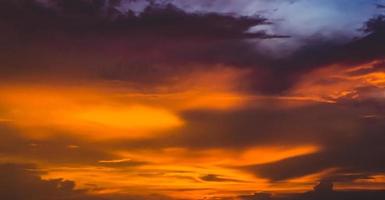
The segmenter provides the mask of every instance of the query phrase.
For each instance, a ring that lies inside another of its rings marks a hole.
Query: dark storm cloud
[[[385,48],[383,44],[385,43],[385,17],[381,15],[372,18],[365,23],[361,30],[367,33],[367,35],[363,37],[354,39],[347,43],[341,43],[339,38],[327,39],[317,35],[305,39],[306,41],[304,46],[289,56],[281,59],[274,59],[267,61],[266,65],[271,69],[272,76],[267,80],[281,80],[279,81],[272,81],[265,85],[266,92],[272,91],[274,93],[284,91],[296,83],[301,76],[306,76],[307,72],[330,65],[339,65],[349,67],[366,63],[375,60],[381,60],[385,58]]]
[[[61,179],[55,179],[45,180],[41,178],[41,172],[34,165],[28,164],[0,164],[0,199],[25,200],[50,200],[54,199],[71,200],[102,200],[102,198],[93,197],[86,194],[85,195],[85,191],[75,189],[75,182]]]
[[[385,41],[385,16],[379,15],[368,20],[365,24],[362,29],[365,32],[369,34],[363,38],[357,40],[345,46],[342,52],[342,62],[351,63],[359,62],[364,62],[376,59],[381,60],[379,59],[384,59],[385,55],[384,54],[385,47],[382,45]]]
[[[267,20],[259,16],[247,17],[210,13],[188,13],[170,4],[160,5],[150,5],[138,15],[129,12],[125,14],[112,18],[101,17],[85,11],[79,12],[85,15],[80,16],[73,12],[65,11],[71,8],[82,8],[84,4],[90,4],[90,1],[74,1],[59,3],[54,8],[41,6],[33,0],[11,1],[1,1],[1,19],[2,65],[0,69],[6,79],[27,75],[31,77],[51,76],[71,78],[76,77],[83,79],[90,78],[139,82],[143,84],[159,83],[165,80],[172,80],[179,75],[194,70],[189,66],[194,64],[203,68],[211,65],[220,64],[242,65],[250,63],[249,58],[256,59],[252,44],[248,44],[243,40],[254,38],[262,39],[275,38],[280,36],[268,34],[262,31],[254,32],[247,31],[254,26],[268,24]]]
[[[260,16],[246,17],[216,13],[190,13],[170,3],[161,4],[151,3],[139,13],[127,12],[123,13],[116,9],[117,1],[111,1],[107,6],[105,1],[54,1],[48,6],[32,0],[11,1],[13,0],[2,1],[1,19],[3,49],[1,70],[7,79],[24,74],[39,76],[43,75],[84,79],[92,77],[97,79],[118,80],[138,82],[142,85],[154,84],[172,80],[195,69],[206,69],[219,64],[240,68],[247,68],[255,71],[244,81],[251,85],[247,89],[270,94],[281,93],[294,85],[300,77],[312,70],[331,64],[353,65],[384,58],[384,33],[383,29],[384,19],[380,16],[369,21],[363,29],[367,32],[366,36],[352,41],[347,44],[342,42],[341,38],[325,38],[317,35],[304,39],[305,45],[288,56],[280,57],[266,55],[265,50],[257,45],[259,43],[250,39],[259,39],[290,40],[279,35],[269,34],[265,31],[249,32],[250,28],[260,25],[270,25],[269,20]]]
[[[29,32],[20,34],[31,35],[34,33],[39,33],[48,37],[53,34],[60,32],[65,34],[69,37],[73,34],[85,34],[105,36],[130,36],[137,35],[141,36],[144,34],[150,37],[169,36],[178,38],[185,37],[226,39],[233,38],[266,38],[275,37],[272,35],[268,35],[262,32],[246,32],[253,26],[269,23],[266,19],[258,16],[250,17],[242,17],[213,13],[188,13],[172,4],[158,5],[150,5],[138,15],[129,12],[125,14],[121,14],[118,18],[100,18],[96,16],[97,11],[102,9],[100,5],[104,3],[90,3],[100,1],[82,1],[76,0],[64,1],[59,1],[56,9],[44,7],[32,0],[21,0],[22,3],[12,3],[12,0],[6,0],[1,7],[2,8],[3,24],[22,30],[28,30]],[[80,17],[76,13],[82,14]],[[88,8],[93,11],[87,11]]]

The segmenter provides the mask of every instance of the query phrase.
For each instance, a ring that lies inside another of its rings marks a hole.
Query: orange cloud
[[[366,64],[346,69],[340,66],[331,66],[320,69],[308,74],[301,79],[293,89],[289,92],[289,96],[300,98],[308,98],[317,100],[321,102],[327,102],[332,103],[341,98],[358,98],[357,90],[364,87],[385,88],[385,73],[380,70],[378,66],[383,63],[380,61],[373,61]],[[378,93],[371,96],[381,98],[385,97],[384,93]]]
[[[0,106],[4,108],[4,112],[0,113],[0,120],[15,125],[33,137],[44,137],[54,134],[52,130],[62,130],[91,139],[138,138],[155,136],[167,130],[183,126],[184,122],[177,114],[182,111],[192,109],[231,109],[244,105],[247,97],[239,92],[235,92],[236,83],[246,72],[231,69],[220,66],[210,72],[202,71],[194,72],[177,82],[176,86],[170,85],[160,86],[156,90],[132,89],[135,87],[114,83],[89,82],[85,85],[77,87],[59,83],[27,85],[14,84],[10,86],[0,85]]]
[[[2,114],[2,118],[6,119],[11,123],[24,130],[33,137],[42,137],[51,135],[56,133],[47,131],[43,128],[62,130],[66,130],[72,133],[92,139],[127,138],[147,137],[165,130],[183,125],[183,122],[178,116],[171,111],[166,109],[143,104],[124,104],[109,97],[108,93],[102,93],[88,88],[76,89],[60,88],[60,92],[53,88],[47,87],[42,88],[36,87],[21,87],[19,88],[8,88],[2,89],[1,97],[1,104],[6,108],[6,112]]]
[[[228,195],[235,196],[241,192],[258,191],[258,190],[289,191],[289,186],[283,184],[276,187],[272,188],[270,182],[239,170],[234,166],[252,163],[263,163],[309,153],[317,151],[317,147],[310,145],[305,146],[291,147],[281,148],[283,147],[274,147],[254,148],[243,151],[233,151],[225,149],[217,149],[192,151],[184,148],[164,149],[134,150],[119,152],[114,152],[121,157],[113,160],[101,160],[93,166],[69,166],[67,167],[51,165],[46,165],[44,178],[48,179],[60,177],[68,179],[75,180],[78,184],[79,188],[86,188],[92,183],[103,189],[94,191],[99,194],[106,194],[110,193],[121,194],[125,193],[142,195],[149,191],[168,195],[179,198],[188,198],[186,199],[216,196],[224,196]],[[223,177],[223,181],[207,180],[201,178],[210,175],[214,175],[219,177]],[[294,190],[303,191],[307,188],[300,184],[292,185],[290,189]]]

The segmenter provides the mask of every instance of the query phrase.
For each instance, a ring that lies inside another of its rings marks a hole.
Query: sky
[[[385,0],[129,0],[1,0],[0,8],[0,199],[25,200],[317,200],[325,199],[374,200],[385,198],[385,60]]]

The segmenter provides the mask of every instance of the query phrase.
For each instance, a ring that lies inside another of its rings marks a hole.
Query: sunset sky
[[[385,199],[385,0],[0,0],[0,200],[282,200],[308,200]]]

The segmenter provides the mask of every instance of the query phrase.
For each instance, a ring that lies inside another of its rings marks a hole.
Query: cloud
[[[30,35],[37,33],[42,34],[47,31],[51,34],[56,34],[61,31],[69,36],[79,36],[80,34],[106,36],[127,36],[131,37],[144,35],[153,37],[168,36],[178,38],[210,38],[214,39],[261,38],[274,38],[274,35],[269,35],[262,32],[249,32],[250,27],[264,24],[268,24],[267,19],[259,16],[248,17],[244,16],[237,16],[215,13],[191,13],[181,9],[172,4],[150,4],[138,16],[131,13],[120,14],[119,18],[108,20],[101,19],[97,16],[98,10],[101,10],[106,1],[66,0],[56,2],[56,8],[42,6],[42,5],[33,0],[27,0],[17,1],[7,0],[2,3],[4,8],[2,15],[7,18],[3,21],[10,26],[21,31],[25,28],[31,29]],[[25,12],[21,16],[20,12]]]
[[[6,80],[11,80],[21,76],[27,76],[31,78],[50,76],[54,73],[58,80],[97,80],[124,81],[142,86],[164,83],[185,75],[196,69],[200,70],[219,65],[243,65],[248,63],[256,58],[254,45],[246,43],[245,39],[262,39],[281,38],[281,36],[268,34],[262,31],[250,32],[251,27],[269,23],[266,18],[258,16],[250,17],[216,13],[189,13],[170,4],[162,5],[149,5],[139,16],[128,13],[117,19],[109,20],[104,20],[94,16],[79,16],[72,14],[62,14],[62,9],[41,6],[33,1],[24,1],[29,3],[16,4],[12,1],[5,1],[3,7],[1,28],[2,32],[1,39],[4,43],[1,72],[7,73]],[[90,1],[71,1],[70,5],[78,3],[82,5]],[[16,58],[20,56],[24,56],[24,61]],[[82,6],[70,6],[78,8]],[[239,53],[252,51],[249,53]]]
[[[332,192],[333,190],[333,182],[325,180],[323,180],[319,182],[319,184],[314,187],[314,191],[318,193],[325,193]]]
[[[2,90],[1,94],[14,95],[21,105],[1,100],[0,152],[8,158],[19,160],[23,159],[43,161],[52,164],[73,164],[95,166],[114,171],[134,168],[164,166],[175,160],[180,161],[182,155],[201,156],[213,149],[221,153],[246,152],[254,148],[277,146],[285,148],[311,146],[312,150],[286,154],[275,160],[252,158],[245,163],[220,167],[235,169],[266,179],[272,184],[321,173],[322,179],[352,185],[359,181],[372,181],[384,174],[385,164],[381,156],[385,153],[383,132],[385,123],[384,84],[385,20],[383,15],[375,15],[363,25],[359,21],[373,9],[380,10],[365,3],[362,13],[358,11],[363,0],[349,4],[345,1],[319,4],[314,1],[273,1],[268,10],[256,14],[254,5],[266,5],[265,1],[237,1],[229,6],[220,1],[201,1],[195,4],[178,1],[151,1],[55,0],[5,0],[0,2],[0,77],[3,81],[1,86],[37,84],[48,85],[55,91],[46,97],[38,91],[26,92],[27,88],[9,91]],[[125,129],[130,122],[147,128],[150,122],[157,124],[166,116],[179,125],[156,134],[157,126],[148,131],[149,137],[119,138],[137,134]],[[240,182],[230,174],[219,175],[208,170],[195,169],[188,175],[171,174],[169,178],[173,175],[181,180],[196,177],[195,172],[207,175],[199,177],[203,185],[224,182]],[[98,90],[102,87],[112,92],[78,95],[92,98],[76,98],[74,93],[65,94],[65,88],[80,85]],[[167,107],[167,115],[157,115],[149,109],[125,109],[127,105],[137,101]],[[11,127],[17,119],[25,125],[41,127],[49,122],[47,127],[29,130],[29,137],[49,132],[49,138],[26,137],[24,126]],[[274,46],[276,41],[289,51],[279,56],[263,45]],[[341,18],[340,10],[349,8],[359,15],[351,21]],[[105,103],[109,109],[100,109],[97,95],[109,97]],[[116,132],[106,125],[124,129],[118,137],[102,138]],[[86,127],[70,129],[69,121],[87,123]],[[246,103],[235,104],[220,101],[224,99],[246,99]],[[356,38],[350,38],[351,28],[361,27]],[[277,21],[276,17],[286,13],[294,19]],[[77,111],[89,111],[80,118],[72,118]],[[336,24],[341,26],[337,30],[346,28],[346,24],[352,25],[340,34],[336,33]],[[257,195],[249,198],[269,199],[275,196]],[[187,156],[182,164],[198,160]],[[237,13],[228,13],[228,6],[237,9]],[[166,156],[152,157],[154,153],[165,152]],[[65,87],[57,88],[55,83],[64,83]],[[178,95],[198,91],[196,95]],[[63,181],[56,181],[55,185],[59,188]],[[318,25],[326,23],[331,25],[324,28]],[[66,104],[60,101],[61,95],[65,97]],[[83,132],[89,138],[79,138]],[[88,123],[97,124],[92,130]],[[80,101],[71,109],[73,101]],[[132,156],[133,160],[121,159]],[[141,94],[126,94],[133,91]],[[37,178],[38,182],[47,181]],[[175,95],[169,92],[181,92]]]
[[[196,70],[206,70],[222,65],[240,69],[248,69],[253,72],[242,80],[244,89],[257,93],[274,94],[281,94],[294,86],[300,78],[315,69],[334,64],[349,66],[384,58],[383,33],[380,29],[382,22],[381,17],[369,21],[364,29],[368,32],[366,36],[350,41],[339,37],[327,38],[316,34],[303,39],[304,45],[297,50],[280,57],[266,53],[266,49],[257,45],[262,41],[291,40],[284,37],[285,33],[279,34],[270,34],[263,30],[257,31],[249,31],[253,27],[272,25],[267,18],[259,16],[240,16],[215,12],[209,13],[189,12],[173,4],[149,4],[139,15],[124,13],[115,18],[108,20],[93,15],[94,11],[65,11],[75,9],[101,9],[103,3],[87,1],[59,1],[56,6],[47,7],[33,1],[15,6],[10,0],[3,2],[3,9],[2,38],[7,48],[3,50],[3,64],[0,70],[7,80],[22,76],[35,77],[51,77],[54,72],[57,79],[68,80],[96,80],[121,81],[136,84],[137,88],[162,84],[178,84],[174,81]],[[88,16],[79,16],[73,13],[84,13]],[[26,59],[20,60],[20,55]]]
[[[209,182],[243,182],[241,181],[236,179],[226,178],[220,176],[215,174],[210,174],[200,177],[201,180]]]
[[[376,7],[379,9],[384,9],[385,7],[385,5],[380,4],[376,4]]]
[[[169,134],[165,134],[160,137],[147,140],[127,141],[115,142],[116,148],[133,149],[149,146],[153,148],[186,148],[190,151],[200,151],[210,149],[245,150],[255,147],[272,146],[293,147],[306,144],[317,147],[315,151],[311,151],[304,154],[291,155],[266,163],[251,164],[235,167],[253,174],[259,178],[265,178],[273,182],[280,182],[332,170],[320,176],[345,183],[352,183],[356,180],[367,179],[384,173],[385,164],[381,156],[385,151],[383,144],[384,138],[383,131],[385,127],[382,98],[375,96],[382,93],[382,89],[375,90],[371,88],[358,90],[359,97],[355,98],[342,97],[334,103],[312,103],[299,106],[287,107],[281,105],[284,101],[262,103],[258,106],[252,108],[223,110],[191,110],[183,113],[182,117],[185,121],[185,126],[173,131]],[[258,155],[254,160],[258,161]]]
[[[55,199],[66,200],[135,200],[139,199],[141,200],[171,200],[172,198],[159,194],[137,195],[122,193],[124,194],[90,194],[93,192],[98,192],[97,190],[104,188],[82,189],[76,189],[76,185],[74,181],[66,180],[60,178],[54,179],[44,179],[40,176],[44,175],[44,171],[40,170],[36,165],[32,164],[8,163],[0,163],[0,174],[1,178],[0,183],[0,199],[25,200],[51,200]]]
[[[337,191],[333,190],[333,182],[322,180],[315,186],[313,191],[302,193],[283,194],[279,195],[275,195],[268,193],[256,193],[252,195],[242,195],[235,199],[246,200],[321,200],[325,199],[332,200],[338,200],[342,199],[351,200],[361,200],[371,198],[369,199],[379,200],[385,198],[385,191],[381,190],[367,190],[345,191]]]
[[[0,135],[2,139],[0,142],[0,152],[5,155],[7,155],[6,158],[20,160],[30,159],[35,160],[42,160],[58,164],[97,164],[98,160],[110,160],[118,158],[114,154],[105,149],[100,148],[99,144],[92,144],[81,139],[68,136],[63,132],[57,131],[55,137],[53,137],[42,139],[32,139],[28,137],[25,137],[24,133],[14,127],[0,123]],[[76,144],[77,148],[70,148],[72,144]]]
[[[120,159],[116,160],[102,160],[98,161],[100,165],[102,165],[108,167],[119,167],[117,168],[126,167],[133,167],[142,166],[148,164],[147,162],[142,161],[138,161],[130,159]]]
[[[0,164],[0,173],[1,177],[0,184],[1,185],[0,192],[0,199],[27,200],[59,199],[68,200],[102,200],[102,198],[94,197],[85,193],[87,191],[75,189],[75,182],[61,179],[55,179],[45,180],[40,177],[41,173],[34,165],[28,164]]]
[[[352,108],[346,108],[333,104],[313,104],[308,106],[304,106],[289,108],[281,108],[278,100],[277,105],[272,102],[264,104],[262,100],[260,107],[228,110],[197,110],[187,111],[182,114],[182,118],[186,121],[184,126],[174,131],[169,135],[165,134],[164,137],[155,138],[152,145],[169,145],[178,147],[201,148],[213,148],[217,147],[234,148],[244,148],[251,147],[255,145],[280,144],[290,145],[303,144],[310,144],[314,142],[321,145],[345,137],[350,133],[363,126],[361,110]],[[339,126],[344,123],[348,126]],[[275,105],[276,109],[270,108]],[[342,134],[336,136],[337,132]]]
[[[360,131],[352,132],[345,132],[346,136],[338,139],[336,138],[324,144],[323,150],[316,153],[288,158],[275,162],[265,164],[248,166],[244,168],[258,175],[269,179],[273,181],[281,181],[313,174],[329,169],[339,169],[323,176],[343,182],[349,182],[369,176],[385,173],[384,169],[385,163],[379,154],[385,152],[385,149],[382,144],[384,137],[382,133],[384,126],[383,120],[378,119],[365,120],[365,124]],[[356,176],[349,176],[349,174],[356,174]],[[343,131],[338,134],[344,134]]]

